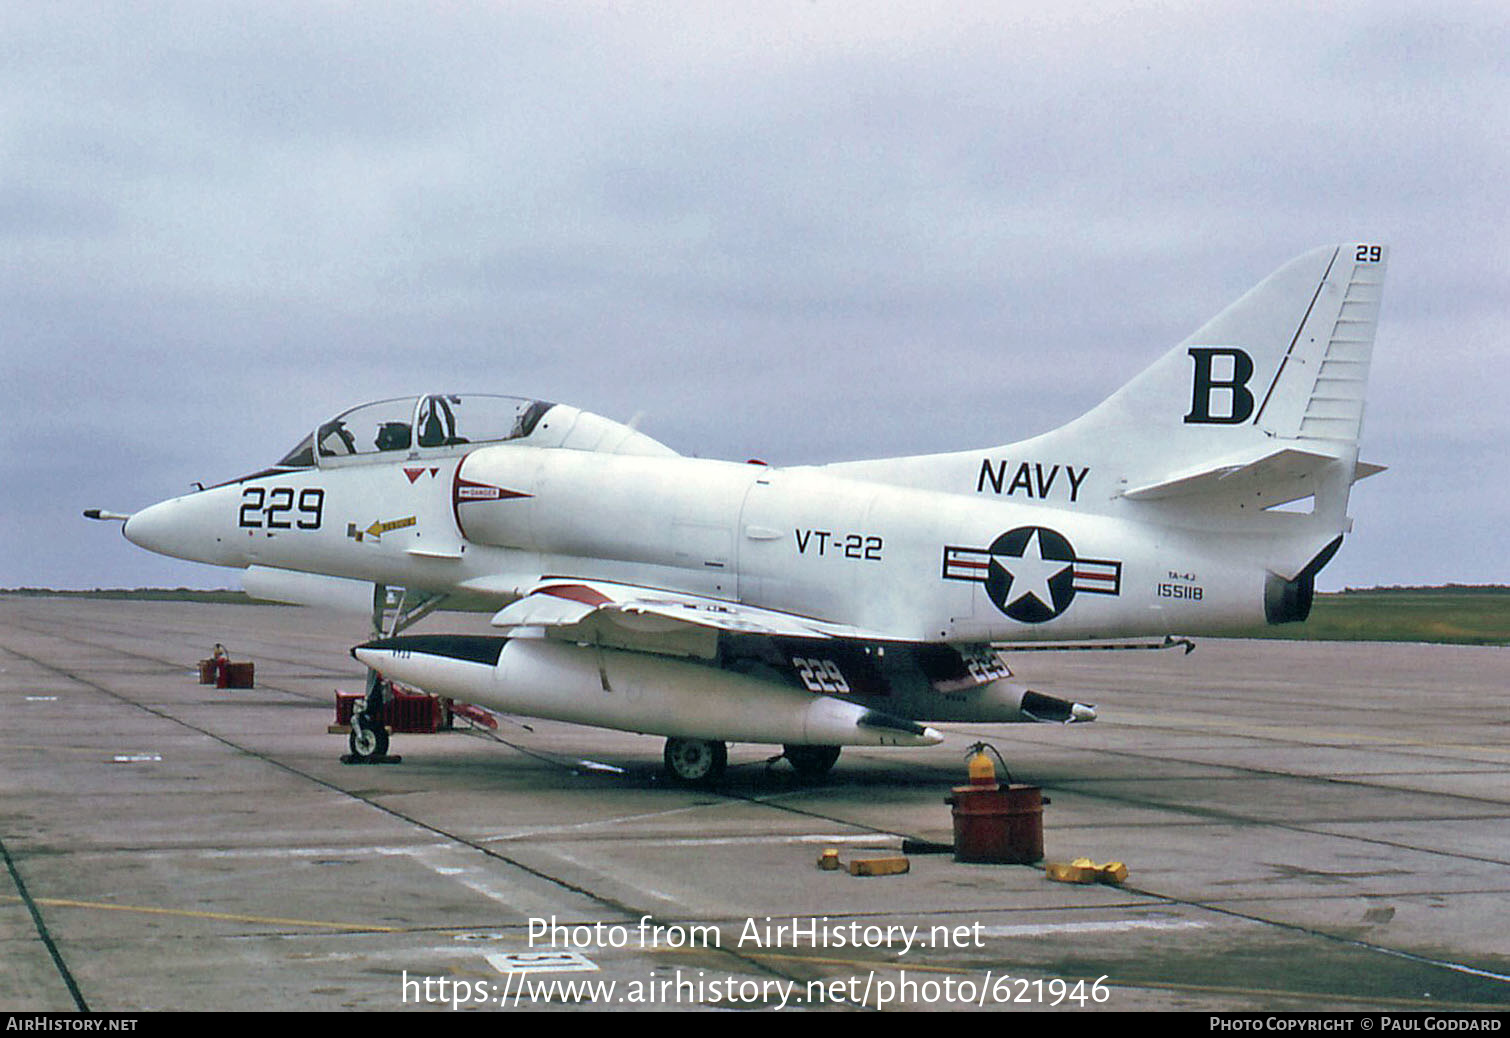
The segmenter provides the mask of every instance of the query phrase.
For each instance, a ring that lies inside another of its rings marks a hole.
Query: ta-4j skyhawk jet
[[[125,537],[150,551],[241,570],[252,596],[308,603],[355,597],[371,608],[377,635],[352,653],[383,677],[504,712],[666,736],[665,766],[680,782],[713,782],[726,766],[726,741],[780,744],[800,772],[823,774],[845,745],[919,746],[942,740],[929,722],[1089,721],[1092,708],[1030,691],[1009,680],[1003,645],[1211,632],[1307,617],[1317,574],[1347,533],[1350,486],[1378,469],[1357,459],[1365,390],[1386,262],[1384,246],[1358,242],[1310,251],[1280,269],[1087,414],[1054,431],[1020,442],[952,453],[795,468],[688,458],[629,426],[563,404],[488,395],[426,395],[363,405],[323,423],[273,467],[126,515],[88,513],[123,520]],[[496,601],[495,636],[399,633],[454,593]],[[351,746],[360,756],[387,753],[387,731],[377,722],[385,682],[370,680],[367,708],[355,718]]]

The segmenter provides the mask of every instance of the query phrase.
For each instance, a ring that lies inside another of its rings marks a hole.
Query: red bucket
[[[1004,788],[994,784],[954,787],[952,796],[945,801],[953,806],[955,861],[971,863],[1028,864],[1038,862],[1044,857],[1041,788],[1023,785],[1010,785]]]

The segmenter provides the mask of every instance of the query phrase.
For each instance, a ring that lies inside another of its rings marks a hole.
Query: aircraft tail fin
[[[1122,500],[1149,502],[1158,509],[1181,509],[1197,522],[1205,515],[1251,514],[1313,496],[1322,527],[1342,530],[1350,484],[1380,469],[1357,461],[1367,383],[1388,250],[1374,243],[1349,243],[1312,250],[1283,266],[1081,418],[1042,436],[994,450],[1003,456],[1089,466],[1093,474],[1077,504],[1090,510],[1120,510]]]
[[[1290,262],[1224,310],[1095,409],[1060,431],[1125,435],[1156,450],[1164,460],[1186,468],[1195,460],[1216,458],[1254,444],[1294,440],[1334,457],[1356,446],[1362,426],[1366,387],[1388,250],[1377,244],[1356,243],[1316,249]]]
[[[1062,427],[1026,440],[974,451],[831,466],[838,474],[1025,504],[1043,504],[1105,514],[1137,515],[1187,525],[1232,527],[1233,520],[1251,516],[1247,531],[1296,533],[1302,561],[1286,565],[1297,569],[1347,527],[1346,505],[1351,483],[1380,469],[1358,461],[1366,388],[1388,254],[1383,245],[1365,242],[1325,246],[1295,258],[1258,284],[1094,408]],[[1278,517],[1269,510],[1314,496],[1312,511]]]
[[[1272,274],[1086,415],[1053,432],[1009,450],[1100,462],[1100,492],[1086,496],[1087,509],[1117,511],[1127,508],[1165,521],[1278,534],[1272,566],[1286,577],[1314,557],[1351,528],[1346,509],[1353,482],[1381,470],[1358,459],[1367,385],[1387,259],[1385,246],[1365,242],[1330,246],[1302,255]]]

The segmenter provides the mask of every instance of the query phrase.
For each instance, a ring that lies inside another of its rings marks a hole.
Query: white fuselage
[[[838,475],[821,467],[788,469],[679,457],[624,455],[518,443],[350,461],[261,475],[160,503],[131,516],[125,534],[142,547],[183,558],[230,567],[271,567],[444,592],[467,589],[515,597],[543,576],[586,577],[685,592],[846,624],[908,641],[1000,642],[1203,632],[1263,621],[1265,572],[1260,538],[1096,513],[1066,502],[1057,506],[1004,501],[997,495],[921,490]]]

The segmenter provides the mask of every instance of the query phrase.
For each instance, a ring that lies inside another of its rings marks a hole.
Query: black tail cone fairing
[[[1266,582],[1264,603],[1266,620],[1270,624],[1276,624],[1305,621],[1308,617],[1314,600],[1315,576],[1333,557],[1341,545],[1343,539],[1341,534],[1331,542],[1294,578],[1288,581],[1271,574]]]

